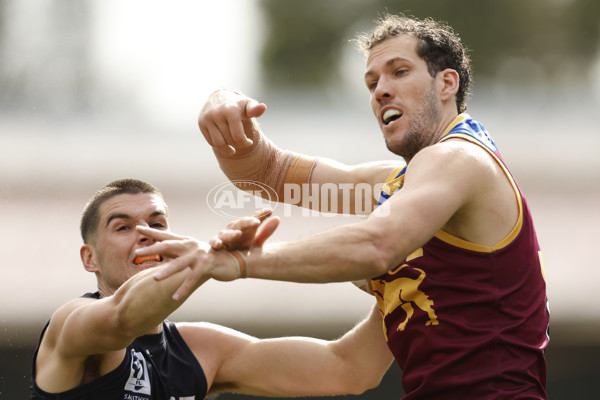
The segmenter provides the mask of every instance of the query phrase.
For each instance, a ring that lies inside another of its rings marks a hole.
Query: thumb
[[[280,221],[279,217],[272,217],[263,223],[260,227],[254,238],[253,247],[261,247],[268,238],[272,235],[279,225]]]
[[[264,103],[260,103],[253,99],[251,99],[246,102],[245,109],[245,117],[248,119],[252,118],[259,117],[266,111],[267,107]]]

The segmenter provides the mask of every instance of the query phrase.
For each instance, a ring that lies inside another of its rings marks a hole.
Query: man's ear
[[[95,251],[92,245],[84,244],[80,250],[80,256],[84,267],[86,271],[91,272],[98,272],[98,264],[95,255]]]
[[[458,73],[453,69],[447,68],[439,73],[438,76],[441,87],[440,93],[440,97],[444,102],[455,96],[459,89],[460,79]]]

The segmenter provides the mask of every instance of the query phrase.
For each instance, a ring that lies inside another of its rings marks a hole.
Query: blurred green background
[[[475,73],[468,112],[489,129],[531,204],[543,251],[551,309],[551,342],[548,351],[548,392],[551,399],[596,398],[595,378],[600,374],[600,271],[595,250],[600,212],[600,159],[595,153],[600,140],[596,117],[600,104],[600,3],[596,0],[463,0],[459,1],[309,0],[221,0],[217,2],[144,0],[0,0],[0,217],[0,248],[3,254],[0,284],[0,399],[28,398],[31,357],[41,327],[61,303],[95,288],[95,279],[80,268],[78,220],[84,204],[97,188],[116,178],[131,177],[147,180],[161,188],[170,206],[173,231],[207,239],[228,222],[212,212],[205,198],[209,190],[225,180],[194,122],[208,94],[220,87],[235,87],[268,104],[269,110],[260,120],[264,130],[279,146],[352,164],[389,157],[368,106],[368,94],[362,81],[364,59],[349,43],[357,31],[368,31],[374,18],[386,11],[440,19],[451,25],[470,49]],[[347,284],[301,285],[276,282],[248,281],[225,284],[208,282],[170,319],[212,321],[261,337],[298,334],[333,339],[352,327],[373,306],[373,300]],[[349,217],[310,216],[278,207],[283,224],[272,240],[286,240],[355,220]],[[399,399],[401,372],[394,365],[380,387],[353,399]],[[221,400],[245,396],[221,395]]]

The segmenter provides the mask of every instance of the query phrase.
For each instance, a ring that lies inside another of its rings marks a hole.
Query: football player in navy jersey
[[[261,340],[224,327],[202,322],[174,323],[165,319],[189,297],[173,300],[173,294],[191,272],[189,268],[158,281],[153,274],[169,266],[169,256],[156,254],[141,256],[135,252],[156,242],[143,232],[143,227],[152,228],[154,234],[170,235],[167,206],[158,189],[142,181],[126,179],[112,182],[98,191],[86,206],[81,221],[81,232],[84,243],[80,250],[83,267],[97,277],[97,291],[83,294],[59,307],[45,326],[34,356],[31,388],[33,399],[97,400],[124,399],[144,400],[203,399],[206,395],[223,391],[270,396],[326,395],[362,392],[377,385],[392,359],[382,339],[384,333],[365,322],[353,332],[333,342],[306,338],[287,338]],[[257,230],[261,221],[255,217],[235,222],[230,228],[244,234],[224,241],[232,247],[260,246],[278,226],[275,218]],[[379,366],[370,363],[367,355],[382,353],[388,358],[388,364]],[[196,280],[193,289],[197,289],[210,277],[208,273]],[[185,245],[186,238],[174,236]]]

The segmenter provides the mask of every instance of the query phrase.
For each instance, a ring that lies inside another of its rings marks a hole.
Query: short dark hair
[[[99,209],[104,202],[118,195],[125,194],[142,194],[147,193],[159,196],[162,200],[166,210],[167,206],[161,193],[157,188],[143,181],[132,179],[120,179],[110,183],[98,190],[88,202],[84,208],[80,223],[80,232],[84,243],[88,243],[94,236],[97,231],[99,220]]]
[[[393,37],[404,34],[418,38],[417,53],[427,64],[429,72],[432,76],[445,69],[449,68],[454,70],[458,73],[460,81],[456,97],[457,109],[460,114],[467,110],[466,99],[471,81],[471,64],[467,49],[462,43],[459,37],[449,25],[427,18],[422,20],[402,15],[385,14],[376,21],[376,25],[371,33],[359,33],[353,41],[359,49],[367,53],[375,46]]]

